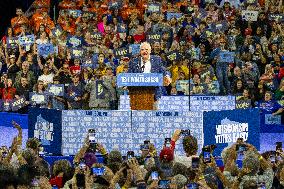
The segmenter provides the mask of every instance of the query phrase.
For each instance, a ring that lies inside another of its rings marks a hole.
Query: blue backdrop
[[[259,129],[260,122],[259,113],[258,109],[251,109],[243,110],[233,110],[205,112],[204,113],[203,127],[204,131],[204,145],[216,144],[217,148],[215,149],[214,154],[219,156],[224,148],[233,143],[239,138],[244,138],[244,142],[245,141],[252,144],[259,150],[260,146],[259,139],[260,138]]]

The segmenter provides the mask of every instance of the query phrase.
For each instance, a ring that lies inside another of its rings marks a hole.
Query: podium
[[[122,73],[117,76],[117,86],[120,87],[127,87],[129,91],[130,101],[131,110],[153,110],[154,108],[155,90],[156,92],[157,87],[162,86],[163,86],[163,74],[157,73]]]

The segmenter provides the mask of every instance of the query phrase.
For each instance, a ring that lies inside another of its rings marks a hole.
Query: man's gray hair
[[[140,46],[140,50],[142,47],[143,46],[148,46],[150,50],[151,53],[151,47],[150,43],[146,42],[142,42]]]

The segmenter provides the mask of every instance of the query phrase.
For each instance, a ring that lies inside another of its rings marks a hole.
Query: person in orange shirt
[[[59,3],[58,8],[59,6],[59,9],[63,10],[67,9],[71,9],[72,10],[77,8],[76,3],[71,0],[63,0],[63,1]]]
[[[22,32],[21,27],[23,25],[27,25],[28,27],[29,23],[29,20],[25,17],[23,12],[22,9],[23,8],[16,8],[16,14],[17,16],[11,19],[11,27],[13,30],[15,35],[17,35],[21,33]]]
[[[54,30],[55,25],[54,23],[47,13],[48,12],[39,12],[31,18],[33,18],[34,27],[34,31],[37,32],[39,31],[40,25],[44,25],[45,26],[45,30],[49,35],[51,31],[53,28]]]
[[[33,4],[33,7],[37,9],[40,9],[42,11],[49,11],[50,7],[50,0],[35,0]]]

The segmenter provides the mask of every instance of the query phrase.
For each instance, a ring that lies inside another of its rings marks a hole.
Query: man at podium
[[[162,65],[162,62],[161,57],[154,55],[150,55],[151,53],[151,46],[148,42],[143,42],[140,46],[140,54],[137,58],[133,58],[129,63],[128,73],[162,73],[164,77],[164,85],[166,86],[170,84],[170,79]],[[162,87],[146,87],[142,88],[134,87],[129,88],[130,99],[131,105],[131,109],[134,110],[141,110],[145,109],[149,110],[154,109],[154,102],[155,102],[161,97],[162,93]]]

